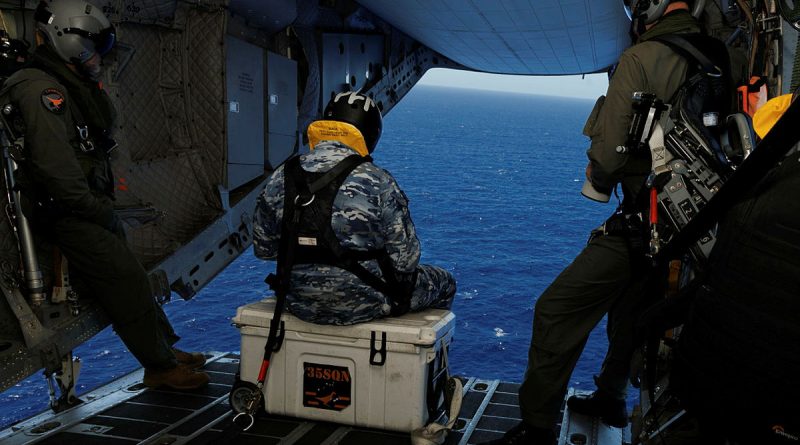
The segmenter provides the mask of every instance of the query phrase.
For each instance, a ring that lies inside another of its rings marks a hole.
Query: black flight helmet
[[[365,143],[369,153],[372,153],[380,138],[382,131],[382,116],[380,111],[372,99],[357,92],[344,92],[336,95],[327,105],[323,114],[323,119],[343,122],[351,124],[359,130],[364,138]]]

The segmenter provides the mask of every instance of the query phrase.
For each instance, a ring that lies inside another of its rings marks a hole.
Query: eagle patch
[[[43,91],[41,95],[41,99],[44,106],[48,111],[58,114],[62,114],[65,109],[65,100],[63,94],[57,90],[53,88],[48,88]]]

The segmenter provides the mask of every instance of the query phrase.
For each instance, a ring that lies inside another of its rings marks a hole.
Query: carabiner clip
[[[89,137],[88,125],[78,125],[77,128],[79,136],[83,141],[87,140]]]
[[[301,207],[305,207],[311,204],[315,199],[315,195],[313,193],[310,198],[307,202],[300,204],[299,205]],[[300,199],[301,195],[297,195],[294,200],[294,204],[297,205],[298,205],[298,201]]]
[[[238,413],[233,419],[233,423],[236,424],[238,419],[242,416],[246,416],[245,415],[249,417],[249,424],[241,431],[247,431],[253,426],[254,422],[254,417],[251,413],[241,412],[243,413]]]

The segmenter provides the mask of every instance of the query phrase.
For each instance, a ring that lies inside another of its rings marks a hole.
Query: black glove
[[[122,220],[116,213],[112,213],[112,217],[111,217],[110,221],[106,227],[106,229],[119,238],[125,241],[125,228]]]

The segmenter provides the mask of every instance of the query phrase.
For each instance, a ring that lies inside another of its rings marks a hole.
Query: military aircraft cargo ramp
[[[117,445],[140,444],[175,445],[200,445],[224,443],[221,433],[233,420],[228,398],[239,364],[239,355],[234,353],[210,353],[204,369],[211,377],[211,383],[205,388],[189,391],[155,390],[145,388],[141,381],[143,370],[138,370],[81,396],[85,403],[57,414],[47,411],[0,432],[0,442],[4,445],[38,444],[43,445]],[[445,443],[449,445],[474,444],[499,437],[519,421],[519,413],[517,396],[518,384],[464,377],[464,398],[459,419]],[[231,442],[236,444],[327,445],[398,445],[410,443],[409,435],[284,417],[261,415],[250,430],[234,438]],[[565,423],[561,430],[559,445],[622,445],[630,442],[628,433],[567,412],[564,416]]]

